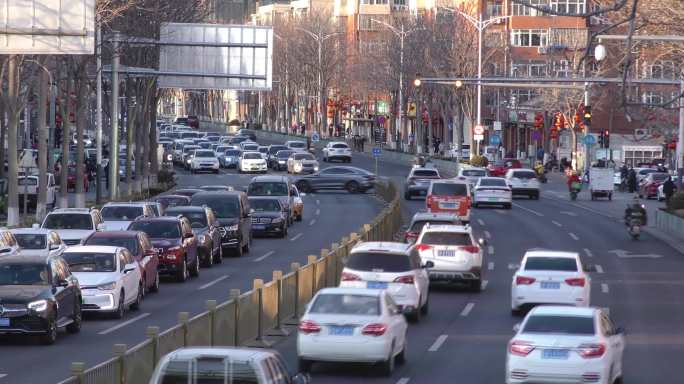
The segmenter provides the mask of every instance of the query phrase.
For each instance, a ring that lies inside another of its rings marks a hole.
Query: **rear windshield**
[[[341,149],[347,148],[349,147],[345,144],[336,144],[332,145],[332,148],[336,148]]]
[[[551,257],[528,257],[525,263],[525,270],[532,271],[568,271],[577,272],[577,265],[576,260],[571,258]]]
[[[305,148],[306,146],[307,145],[303,142],[290,142],[289,145],[289,147],[294,148]]]
[[[270,146],[268,152],[270,154],[274,154],[282,150],[286,150],[289,148],[285,146]]]
[[[249,362],[241,361],[232,361],[228,359],[208,357],[203,357],[196,360],[182,360],[178,359],[169,361],[163,368],[159,380],[154,384],[222,384],[226,383],[235,384],[258,384],[259,380],[257,374],[252,366]]]
[[[143,215],[143,208],[138,206],[130,207],[132,206],[106,206],[102,208],[101,213],[102,216],[105,221],[114,221],[118,220],[125,221],[131,221],[138,217]]]
[[[412,270],[411,263],[409,257],[405,255],[401,255],[385,253],[355,253],[350,256],[345,266],[354,270],[364,271],[387,272],[402,272]]]
[[[425,244],[436,245],[459,246],[466,246],[473,245],[469,235],[464,233],[442,232],[429,232],[424,234],[422,238],[421,243]]]
[[[196,151],[195,153],[195,157],[202,158],[213,158],[216,156],[214,151]]]
[[[94,230],[90,214],[49,214],[46,219],[43,228],[52,229],[62,229],[85,230]]]
[[[410,230],[412,232],[421,232],[424,226],[428,223],[432,224],[430,225],[434,225],[447,224],[445,225],[456,224],[452,221],[448,220],[426,220],[422,221],[415,221],[411,227]]]
[[[46,234],[14,234],[15,237],[19,245],[22,249],[46,249]]]
[[[243,146],[244,149],[250,151],[254,151],[258,150],[258,145],[254,144],[247,144]]]
[[[288,195],[287,183],[281,182],[256,182],[249,185],[247,194],[250,196],[284,196]]]
[[[258,199],[250,199],[250,207],[257,212],[277,212],[281,211],[281,207],[279,201],[276,199],[267,199],[262,198]]]
[[[507,185],[506,181],[503,179],[480,179],[480,186],[497,186],[506,187]]]
[[[99,236],[95,236],[88,239],[87,240],[84,245],[114,246],[118,247],[122,247],[127,249],[133,254],[137,254],[138,250],[138,243],[135,238],[131,237],[117,237]]]
[[[485,174],[487,173],[483,170],[470,169],[466,170],[463,170],[462,173],[463,176],[474,176],[479,177],[487,175]]]
[[[579,316],[547,315],[534,315],[529,317],[523,329],[522,333],[537,333],[556,334],[579,335],[595,335],[594,322],[593,317]]]
[[[262,159],[262,156],[258,153],[245,153],[243,156],[244,159]]]
[[[304,153],[300,154],[295,154],[294,157],[295,160],[313,160],[315,159],[313,155]]]
[[[432,183],[432,195],[445,196],[467,196],[468,189],[467,185],[463,184],[451,183]]]
[[[116,271],[116,255],[112,253],[82,252],[77,253],[67,253],[63,254],[63,257],[68,264],[72,272],[112,272]]]
[[[413,172],[413,176],[418,177],[438,177],[438,172],[435,170],[416,170]]]
[[[145,232],[151,239],[165,239],[180,238],[180,233],[179,226],[176,222],[168,221],[144,221],[142,222],[134,222],[129,226],[128,230],[140,231]]]
[[[321,294],[316,299],[311,306],[309,313],[332,314],[355,315],[380,315],[380,305],[378,296],[351,295],[349,294]]]
[[[192,228],[203,228],[207,226],[206,216],[205,212],[197,211],[185,211],[180,209],[178,210],[169,210],[164,214],[167,216],[176,216],[180,214],[185,217],[190,221]]]
[[[531,179],[536,178],[536,174],[532,171],[515,171],[513,172],[513,176],[514,178],[525,179]]]
[[[276,157],[281,158],[287,158],[294,152],[290,151],[280,151],[276,153]]]
[[[239,216],[240,210],[239,202],[236,196],[221,197],[213,196],[193,196],[191,203],[191,205],[201,206],[206,205],[213,210],[214,213],[217,218],[234,218]]]
[[[156,201],[168,207],[180,206],[184,206],[189,205],[188,201],[185,199],[178,197],[174,197],[176,198],[158,198]]]

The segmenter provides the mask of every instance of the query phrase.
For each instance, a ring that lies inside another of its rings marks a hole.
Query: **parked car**
[[[266,162],[263,158],[259,152],[242,152],[239,158],[237,168],[239,173],[250,172],[254,172],[267,173],[268,170]]]
[[[309,153],[293,153],[288,159],[287,164],[287,168],[288,173],[297,174],[310,173],[319,172],[319,163],[313,155]]]
[[[180,207],[169,208],[165,213],[166,216],[176,216],[181,215],[189,220],[193,232],[198,240],[198,250],[201,263],[203,267],[211,267],[215,263],[221,263],[223,258],[223,250],[221,246],[221,236],[218,223],[212,209],[208,207],[198,206],[184,206]]]
[[[141,218],[131,223],[128,229],[130,231],[141,231],[147,234],[159,255],[159,274],[168,275],[174,276],[178,282],[185,282],[189,276],[195,277],[199,275],[198,241],[193,233],[189,220],[184,217],[175,217],[164,216],[149,218]]]
[[[17,255],[13,256],[0,257],[0,294],[3,304],[3,314],[0,318],[0,334],[38,335],[43,344],[52,344],[56,341],[59,327],[65,327],[68,333],[78,333],[81,328],[82,315],[81,310],[82,295],[78,280],[71,274],[69,267],[61,256],[44,255],[36,256]]]
[[[268,176],[257,176],[252,179],[247,189],[247,195],[250,197],[276,197],[280,200],[280,204],[288,225],[294,223],[294,198],[292,194],[291,183],[289,178],[285,176],[270,175]]]
[[[141,276],[144,290],[143,294],[147,292],[158,292],[159,288],[159,254],[146,233],[139,231],[107,231],[94,233],[84,241],[84,245],[112,246],[126,248],[140,267]]]
[[[47,255],[54,256],[60,256],[66,250],[67,246],[61,239],[56,231],[45,229],[40,229],[36,223],[33,228],[22,228],[12,229],[11,231],[20,249],[20,254],[24,256],[43,256]],[[2,252],[0,256],[4,255]]]
[[[139,217],[152,217],[157,216],[151,202],[111,202],[105,204],[102,208],[100,212],[104,222],[104,229],[110,231],[125,230],[130,224],[134,220]]]
[[[374,187],[376,176],[372,173],[364,169],[347,166],[336,166],[327,168],[313,174],[299,177],[295,183],[301,192],[314,192],[320,190],[346,190],[350,193],[364,193]]]
[[[496,161],[488,166],[487,169],[489,173],[489,176],[494,177],[504,177],[508,171],[508,170],[522,168],[521,162],[516,159],[506,158],[501,160]]]
[[[658,187],[664,183],[670,176],[668,173],[658,172],[650,173],[643,178],[639,185],[639,189],[638,194],[640,198],[644,198],[649,199],[653,197],[658,197]]]
[[[228,192],[221,191],[219,192],[203,192],[192,196],[191,205],[200,206],[206,206],[212,209],[216,217],[221,235],[221,244],[224,256],[228,252],[232,252],[235,256],[240,257],[245,253],[249,252],[252,240],[250,210],[249,202],[246,194],[240,191]]]
[[[412,218],[404,235],[404,243],[415,243],[421,233],[424,226],[428,224],[431,225],[460,225],[461,223],[458,216],[452,213],[441,213],[417,212]]]
[[[286,237],[288,232],[288,218],[285,213],[278,197],[249,197],[251,212],[251,227],[253,235],[275,235],[282,238]]]
[[[103,221],[99,211],[94,208],[59,208],[48,213],[42,223],[41,228],[55,230],[67,246],[78,245],[86,238],[96,231],[104,230]]]
[[[414,195],[422,196],[426,196],[431,183],[433,181],[441,178],[437,169],[433,168],[418,167],[411,170],[405,181],[404,194],[404,198],[409,201]]]
[[[323,161],[326,162],[334,160],[340,160],[343,162],[352,162],[352,151],[346,143],[342,142],[330,142],[322,149],[323,155]]]
[[[512,209],[512,190],[504,178],[496,177],[481,177],[478,181],[473,190],[473,207],[477,208],[486,205],[498,205],[502,206],[506,209]]]
[[[429,187],[426,198],[426,211],[436,213],[440,212],[457,214],[462,222],[467,223],[470,221],[471,207],[471,195],[469,186],[466,182],[450,179],[432,180]]]
[[[505,178],[512,191],[512,195],[526,195],[528,198],[538,200],[540,196],[540,185],[535,171],[530,169],[523,169],[516,168],[510,169],[506,172]]]

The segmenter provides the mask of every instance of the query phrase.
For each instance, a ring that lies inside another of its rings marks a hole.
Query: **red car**
[[[491,164],[487,167],[490,177],[504,177],[506,173],[509,169],[522,168],[522,165],[518,159],[512,159],[508,158],[510,159],[505,159],[499,160]]]
[[[159,260],[159,256],[146,233],[139,231],[103,231],[94,233],[87,238],[84,243],[86,245],[95,245],[123,247],[127,249],[140,265],[143,286],[146,292],[158,292],[159,288],[159,276],[158,272]]]
[[[639,190],[638,193],[640,198],[644,198],[648,199],[653,197],[657,197],[658,193],[658,187],[666,181],[670,175],[668,173],[658,172],[654,172],[648,174],[642,181],[639,186]]]
[[[75,190],[77,177],[76,176],[77,170],[76,165],[69,165],[68,169],[67,178],[67,189],[70,190]],[[89,185],[87,175],[84,175],[83,179],[84,185],[84,191],[88,193],[88,187]]]

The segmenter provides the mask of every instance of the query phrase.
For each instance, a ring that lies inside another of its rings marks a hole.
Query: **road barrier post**
[[[217,301],[215,300],[207,300],[206,303],[206,307],[208,311],[210,314],[210,338],[211,342],[210,344],[211,346],[215,346],[215,337],[214,333],[215,325],[215,317],[216,313]]]
[[[160,330],[159,326],[148,326],[146,329],[146,336],[151,340],[153,347],[153,354],[152,369],[156,368],[157,363],[160,359],[159,352],[158,338]]]
[[[368,241],[370,240],[369,237],[372,230],[372,228],[370,224],[364,224],[363,227],[362,241]]]
[[[76,377],[79,384],[84,384],[83,375],[85,368],[85,363],[81,362],[72,362],[70,368],[70,370],[71,376]]]
[[[276,282],[277,288],[277,294],[276,327],[268,334],[275,336],[288,336],[289,332],[283,327],[284,322],[283,315],[283,311],[281,305],[283,301],[283,272],[279,270],[274,270],[272,274],[272,280]]]
[[[188,330],[189,312],[179,312],[178,315],[178,321],[181,326],[182,326],[183,330],[183,346],[187,346],[188,344]]]
[[[332,282],[334,287],[339,285],[339,279],[341,271],[339,267],[341,260],[341,246],[337,243],[333,243],[331,246],[333,258],[332,262],[333,264],[333,268],[334,274]]]
[[[326,267],[323,276],[324,281],[323,282],[323,286],[328,287],[328,280],[329,282],[327,263],[331,262],[330,251],[327,249],[321,249],[321,259],[325,259],[326,265]]]
[[[313,255],[309,255],[307,258],[307,264],[313,265],[312,266],[311,291],[311,297],[312,299],[316,292],[317,283],[316,285],[317,267],[318,269],[317,260],[317,256]]]
[[[295,292],[296,292],[294,305],[295,305],[293,318],[289,320],[286,324],[291,325],[298,325],[300,313],[299,302],[299,270],[301,266],[300,263],[295,262],[291,264],[291,270],[295,275]]]
[[[239,304],[239,297],[242,292],[238,289],[231,289],[229,297],[235,303],[234,308],[235,306],[234,321],[234,341],[237,346],[239,337],[239,315],[240,311]]]
[[[115,344],[113,347],[113,352],[118,362],[119,376],[121,383],[125,384],[126,371],[124,355],[126,354],[127,350],[127,344]]]

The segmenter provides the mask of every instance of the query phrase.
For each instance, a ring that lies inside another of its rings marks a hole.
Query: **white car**
[[[259,145],[255,142],[247,140],[239,144],[240,148],[242,151],[251,152],[258,152]]]
[[[288,173],[296,174],[309,173],[314,173],[319,171],[319,163],[313,155],[309,153],[295,152],[288,158],[287,163],[287,169]]]
[[[190,167],[191,173],[195,173],[205,171],[207,171],[215,173],[219,173],[220,165],[218,158],[216,156],[215,152],[209,149],[203,149],[201,150],[196,150],[191,160]]]
[[[323,155],[323,161],[326,162],[338,159],[344,162],[352,162],[352,150],[346,143],[342,142],[330,142],[322,149]]]
[[[111,313],[115,318],[123,317],[125,309],[129,307],[135,310],[139,309],[143,296],[143,286],[140,266],[127,249],[122,247],[104,246],[75,246],[66,250],[62,256],[69,265],[70,271],[78,279],[83,297],[82,311]]]
[[[104,204],[100,212],[104,222],[104,230],[109,231],[113,231],[126,230],[132,221],[139,217],[151,217],[158,216],[156,213],[152,202],[112,202]]]
[[[386,290],[345,288],[325,288],[318,292],[307,307],[306,311],[299,322],[297,340],[297,351],[300,371],[305,372],[309,371],[312,363],[317,361],[338,362],[380,363],[383,374],[390,376],[394,370],[395,360],[401,364],[405,361],[407,342],[406,334],[408,326],[404,317]]]
[[[103,221],[100,213],[98,209],[78,208],[61,208],[50,211],[41,224],[41,228],[55,230],[59,235],[63,242],[68,246],[77,245],[96,231],[104,229]]]
[[[541,250],[530,250],[525,253],[519,268],[513,275],[511,287],[511,314],[518,315],[524,306],[543,304],[557,304],[577,306],[590,306],[591,281],[589,275],[585,272],[578,253],[572,252]]]
[[[237,168],[239,173],[248,172],[259,172],[266,173],[268,169],[266,161],[259,152],[242,152],[238,160],[238,164]]]
[[[173,162],[175,163],[182,164],[183,160],[183,149],[185,145],[194,145],[194,142],[192,140],[184,139],[178,139],[174,141],[172,154]]]
[[[59,256],[67,249],[67,245],[60,238],[55,230],[41,229],[35,224],[33,228],[20,228],[11,230],[21,249],[19,253],[23,256],[42,256],[46,255],[53,256]]]
[[[512,209],[512,190],[507,184],[506,179],[498,177],[482,177],[477,182],[474,188],[473,207],[477,208],[486,205],[500,205],[507,209]]]
[[[428,311],[429,277],[425,268],[430,266],[430,264],[423,266],[418,252],[408,244],[391,242],[364,242],[357,245],[352,249],[341,275],[340,287],[378,289],[387,290],[400,309],[413,321],[419,321],[421,315],[426,315]]]
[[[284,145],[288,147],[289,149],[294,151],[297,152],[307,152],[307,143],[303,141],[300,141],[296,140],[294,141],[286,141]]]
[[[481,245],[485,245],[484,240],[475,241],[473,237],[471,227],[459,225],[435,225],[425,224],[416,242],[415,248],[419,253],[422,262],[425,266],[428,262],[432,264],[428,270],[430,281],[455,282],[466,283],[473,291],[477,292],[481,291],[482,279],[483,251]]]
[[[578,308],[563,306],[543,306],[532,309],[520,325],[516,325],[516,335],[509,341],[506,362],[506,384],[539,383],[586,383],[611,384],[622,382],[623,368],[622,362],[625,345],[624,329],[614,326],[606,311],[598,308]]]
[[[461,167],[456,178],[462,181],[466,181],[471,187],[471,188],[475,186],[480,178],[487,176],[487,172],[486,168],[476,167]]]
[[[512,195],[525,195],[532,199],[538,200],[540,195],[540,185],[535,171],[530,169],[515,168],[517,169],[509,169],[504,177],[512,190]]]

